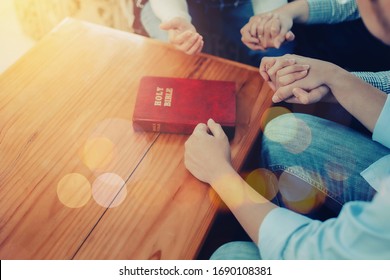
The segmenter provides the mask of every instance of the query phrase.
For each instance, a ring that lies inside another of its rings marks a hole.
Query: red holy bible
[[[196,79],[165,77],[158,77],[146,76],[141,79],[133,116],[133,121],[134,129],[138,131],[147,131],[186,134],[191,134],[198,123],[206,123],[211,118],[221,125],[230,140],[234,135],[236,116],[236,104],[235,83],[228,81],[202,80]]]

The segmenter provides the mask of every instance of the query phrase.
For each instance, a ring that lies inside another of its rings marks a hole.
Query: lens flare
[[[227,206],[232,209],[233,208],[237,208],[243,204],[245,199],[245,190],[241,180],[241,178],[237,178],[235,175],[231,175],[230,174],[223,176],[220,178],[215,182],[212,184],[218,188],[223,188],[224,192],[224,196],[222,199]],[[208,194],[212,196],[217,194],[211,192]],[[224,205],[221,206],[224,207]]]
[[[305,181],[292,174],[300,174],[306,177],[310,176],[309,172],[305,172],[303,168],[298,166],[290,167],[288,172],[286,171],[282,173],[279,179],[279,189],[282,199],[286,206],[288,208],[299,213],[306,214],[316,209],[324,203],[326,195]]]
[[[107,208],[111,208],[119,206],[123,202],[126,197],[127,193],[127,188],[125,182],[121,177],[116,174],[110,173],[104,173],[95,180],[92,185],[92,194],[94,199],[97,203],[103,207]]]
[[[272,107],[265,112],[262,118],[261,122],[261,126],[263,130],[266,137],[272,141],[282,144],[282,145],[291,141],[296,137],[296,133],[298,124],[294,115],[290,113],[286,108],[280,107]],[[279,117],[286,114],[288,114],[288,117]],[[266,125],[272,121],[272,125]]]
[[[100,170],[103,169],[112,161],[114,152],[114,144],[108,139],[104,137],[100,137],[98,138],[94,138],[90,139],[85,143],[82,155],[82,160],[85,165],[92,171]]]
[[[331,154],[331,159],[324,164],[324,168],[327,174],[332,180],[339,181],[344,181],[348,179],[354,172],[356,168],[356,157],[352,151],[352,150],[347,147],[337,145],[332,147]]]
[[[229,209],[226,204],[222,201],[218,195],[211,186],[208,190],[208,195],[210,202],[214,205],[218,205],[220,211],[224,212],[228,212],[229,210]]]
[[[275,198],[278,191],[278,180],[275,174],[268,170],[262,168],[258,168],[249,173],[245,178],[245,180],[252,188],[256,193],[247,191],[247,194],[252,201],[256,203],[263,203],[264,199],[256,195],[259,194],[265,198],[270,201]]]
[[[293,154],[298,154],[304,152],[310,145],[312,141],[312,135],[311,130],[307,124],[302,120],[297,118],[293,118],[291,121],[295,123],[290,127],[292,127],[296,129],[295,131],[290,134],[295,136],[290,138],[287,142],[283,143],[284,146],[286,150]]]
[[[266,127],[264,134],[267,138],[284,146],[287,151],[294,154],[299,154],[306,150],[310,145],[312,141],[312,135],[311,130],[307,124],[302,120],[294,116],[294,114],[282,114],[284,115],[273,119],[271,124]]]
[[[134,157],[139,157],[138,151],[148,147],[148,142],[156,136],[144,133],[134,133],[132,122],[126,119],[114,118],[109,118],[97,123],[90,133],[89,138],[83,146],[82,151],[80,156],[96,177],[105,173],[114,173],[124,178],[128,176],[128,170],[127,166],[132,164]]]
[[[264,131],[268,123],[274,119],[282,115],[291,113],[291,111],[284,107],[276,106],[267,109],[262,116],[260,122],[262,131]]]
[[[60,201],[66,206],[70,208],[79,208],[83,206],[90,200],[91,196],[91,186],[88,180],[83,175],[76,173],[71,173],[64,176],[59,182],[57,186],[57,195]]]

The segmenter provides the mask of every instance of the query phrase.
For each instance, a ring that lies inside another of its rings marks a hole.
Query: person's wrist
[[[299,1],[294,1],[285,5],[278,9],[282,10],[280,12],[286,16],[290,17],[294,24],[296,22],[299,23],[303,23],[307,22],[309,14],[309,7],[307,1],[301,1],[297,0]]]
[[[343,91],[339,89],[344,85],[345,81],[349,79],[350,73],[344,69],[334,64],[330,63],[328,63],[330,67],[327,67],[328,70],[323,73],[324,80],[324,84],[330,88],[330,90],[336,99],[338,99],[341,97],[340,94],[343,94]]]
[[[223,182],[227,179],[225,178],[231,178],[231,176],[238,176],[238,174],[234,169],[230,163],[226,162],[223,162],[225,163],[219,165],[217,170],[213,170],[215,171],[211,174],[214,174],[210,177],[209,181],[210,185],[214,188],[218,188],[222,182]]]
[[[195,28],[191,22],[191,20],[187,18],[179,16],[178,16],[174,18],[175,20],[180,22],[182,26],[188,27],[186,28],[189,29],[195,30]]]

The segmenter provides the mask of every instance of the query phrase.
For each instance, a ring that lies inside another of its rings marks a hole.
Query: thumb
[[[180,20],[177,19],[177,18],[173,18],[175,19],[172,19],[168,21],[164,22],[160,24],[160,28],[167,31],[173,29],[178,29],[180,26],[181,25]]]
[[[218,138],[226,136],[220,124],[215,122],[213,119],[209,119],[207,123],[208,127],[209,127],[210,131],[214,136],[214,137]]]
[[[287,33],[285,37],[286,40],[289,41],[289,42],[294,40],[295,38],[295,34],[291,31],[287,32]]]
[[[299,88],[294,88],[292,91],[293,95],[303,104],[308,104],[310,103],[309,94],[306,90]]]

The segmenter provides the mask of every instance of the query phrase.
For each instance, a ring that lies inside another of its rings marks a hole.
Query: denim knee
[[[282,173],[286,171],[311,185],[337,203],[342,206],[347,201],[359,200],[370,201],[375,192],[359,173],[383,156],[388,154],[388,149],[372,140],[368,137],[352,129],[336,123],[310,115],[300,114],[284,114],[270,121],[266,127],[262,141],[261,158],[261,166],[272,171]]]
[[[257,260],[261,259],[259,250],[255,243],[251,242],[235,241],[237,242],[232,242],[224,244],[215,251],[210,258],[210,260]]]

